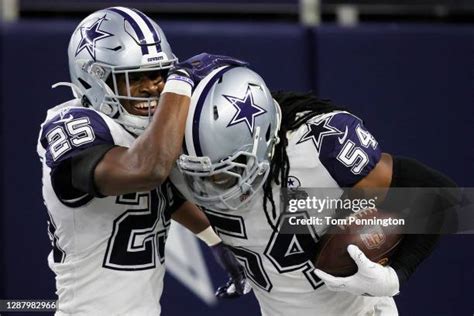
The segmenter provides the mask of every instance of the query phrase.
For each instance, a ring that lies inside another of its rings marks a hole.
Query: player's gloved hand
[[[246,62],[229,56],[208,54],[209,53],[201,53],[175,65],[170,71],[168,77],[176,74],[186,76],[196,85],[206,76],[211,72],[219,67],[228,65],[231,66],[246,66],[250,65]]]
[[[358,271],[354,275],[347,277],[335,277],[318,269],[314,270],[317,276],[324,281],[329,290],[336,291],[345,291],[356,295],[375,296],[379,297],[386,296],[393,296],[399,293],[399,279],[394,269],[389,266],[385,267],[368,259],[362,251],[356,245],[349,245],[347,250],[352,258],[358,266]]]
[[[236,294],[241,295],[245,294],[246,280],[245,275],[243,271],[243,268],[240,263],[239,263],[230,249],[224,245],[221,241],[220,243],[210,247],[214,256],[216,260],[223,269],[228,273],[233,286]]]
[[[232,278],[224,285],[220,286],[217,290],[215,294],[215,296],[221,299],[232,299],[241,297],[243,295],[250,293],[252,289],[247,279],[244,279],[245,283],[244,285],[244,289],[243,293],[238,293],[234,284],[234,280]]]

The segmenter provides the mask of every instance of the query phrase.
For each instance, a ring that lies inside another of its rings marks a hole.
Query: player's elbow
[[[150,175],[154,180],[159,182],[160,184],[162,183],[168,178],[175,163],[177,158],[177,154],[175,153],[164,153],[161,155],[159,155],[157,160],[153,166],[152,171],[151,169]]]
[[[171,171],[174,161],[175,163],[176,158],[175,158],[164,150],[159,153],[155,155],[148,156],[144,155],[134,155],[132,159],[129,160],[129,171],[134,174],[139,182],[148,187],[152,189],[162,184],[168,177]]]
[[[142,191],[148,191],[153,189],[159,186],[166,180],[167,176],[166,169],[159,165],[143,164],[134,166],[128,171],[129,177],[130,189],[134,189],[135,192]]]
[[[123,160],[123,164],[127,164],[128,171],[136,176],[139,182],[143,183],[148,188],[155,188],[163,183],[168,177],[179,153],[169,148],[161,147],[155,151],[157,152],[144,154],[143,151],[137,151],[129,150]]]
[[[154,166],[151,166],[142,171],[141,176],[143,185],[148,187],[148,189],[152,189],[155,188],[163,183],[167,178],[170,172],[167,167],[160,164],[158,164]]]

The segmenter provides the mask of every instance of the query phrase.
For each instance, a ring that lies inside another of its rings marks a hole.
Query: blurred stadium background
[[[181,0],[167,1],[150,0],[130,1],[82,0],[1,0],[0,38],[1,105],[0,128],[1,155],[0,268],[0,299],[54,299],[54,275],[48,270],[46,258],[50,249],[46,227],[47,215],[42,202],[40,164],[36,155],[36,138],[47,108],[69,99],[72,94],[65,88],[50,90],[52,83],[69,80],[66,54],[69,37],[79,21],[94,10],[110,6],[121,5],[138,8],[157,20],[167,35],[176,55],[182,60],[202,51],[232,55],[250,61],[253,68],[263,75],[271,89],[312,90],[321,96],[347,106],[355,113],[361,116],[387,152],[414,157],[446,173],[463,186],[474,187],[474,0]],[[445,236],[434,253],[421,267],[396,298],[401,315],[472,315],[474,311],[473,288],[474,280],[474,239],[472,235]],[[162,300],[164,315],[258,315],[258,307],[252,296],[230,302],[218,302],[213,299],[212,290],[226,279],[205,248],[176,227],[168,245],[167,262],[169,268]]]

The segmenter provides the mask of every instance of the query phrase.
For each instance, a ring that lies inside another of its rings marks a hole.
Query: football
[[[385,265],[389,264],[390,258],[403,238],[401,221],[395,214],[382,211],[375,208],[360,211],[342,219],[333,219],[339,224],[331,226],[318,243],[316,256],[313,262],[317,268],[335,276],[344,277],[349,276],[357,272],[357,266],[347,251],[347,246],[351,244],[358,246],[361,251],[372,261]]]

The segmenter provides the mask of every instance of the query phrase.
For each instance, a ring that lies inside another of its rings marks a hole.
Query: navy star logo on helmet
[[[237,111],[227,127],[238,124],[244,121],[247,126],[251,135],[253,135],[254,128],[255,124],[255,118],[267,112],[267,111],[255,104],[254,100],[250,86],[248,86],[244,97],[242,98],[237,97],[228,95],[223,95],[236,109]]]
[[[102,22],[107,20],[105,15],[96,21],[90,26],[80,27],[81,39],[78,46],[76,50],[75,56],[77,56],[82,50],[86,49],[92,58],[96,60],[95,54],[96,42],[102,39],[113,36],[112,34],[100,29]]]

